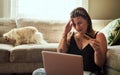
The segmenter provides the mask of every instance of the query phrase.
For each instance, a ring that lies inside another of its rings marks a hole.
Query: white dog
[[[34,27],[30,26],[26,27],[18,28],[13,29],[8,32],[4,34],[3,33],[3,38],[8,41],[12,41],[10,40],[15,41],[15,44],[13,45],[27,44],[32,44],[30,43],[35,44],[44,44],[48,43],[45,41],[41,32],[37,32],[39,31]]]

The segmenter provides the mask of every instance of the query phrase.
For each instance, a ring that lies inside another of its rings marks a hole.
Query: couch
[[[39,68],[44,67],[43,64],[41,52],[44,50],[45,51],[55,51],[55,53],[59,42],[66,23],[67,22],[53,21],[43,21],[36,19],[21,18],[17,19],[5,18],[0,18],[0,74],[3,73],[32,73],[35,69]],[[39,31],[43,33],[44,39],[49,43],[45,45],[37,44],[24,44],[16,46],[13,46],[11,41],[7,42],[3,39],[2,35],[10,30],[14,28],[24,27],[27,26],[35,26]],[[108,75],[120,75],[120,49],[120,45],[116,45],[114,46],[108,46],[108,49],[106,57],[107,59],[105,66],[105,70]],[[92,20],[94,29],[98,30],[98,31],[105,27],[111,20]]]

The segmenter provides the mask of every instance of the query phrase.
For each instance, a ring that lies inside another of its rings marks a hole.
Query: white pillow
[[[117,19],[116,19],[112,21],[109,23],[108,24],[106,27],[101,30],[101,33],[102,31],[105,35],[107,40],[108,45],[110,45],[110,46],[114,44],[115,42],[116,44],[116,40],[117,42],[120,38],[120,18],[119,18]]]

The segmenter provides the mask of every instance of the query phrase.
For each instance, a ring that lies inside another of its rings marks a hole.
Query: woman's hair
[[[88,25],[87,29],[87,33],[92,33],[93,32],[91,19],[89,15],[85,9],[81,7],[79,7],[75,8],[70,14],[70,17],[73,18],[78,17],[82,17],[86,20],[87,20]]]

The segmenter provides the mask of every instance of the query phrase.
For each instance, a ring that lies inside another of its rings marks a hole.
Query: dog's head
[[[3,37],[6,42],[9,42],[11,40],[6,32],[4,35],[3,33]]]
[[[14,40],[12,35],[14,35],[12,33],[14,32],[12,30],[8,32],[3,34],[3,39],[7,42],[11,42],[16,41]]]

